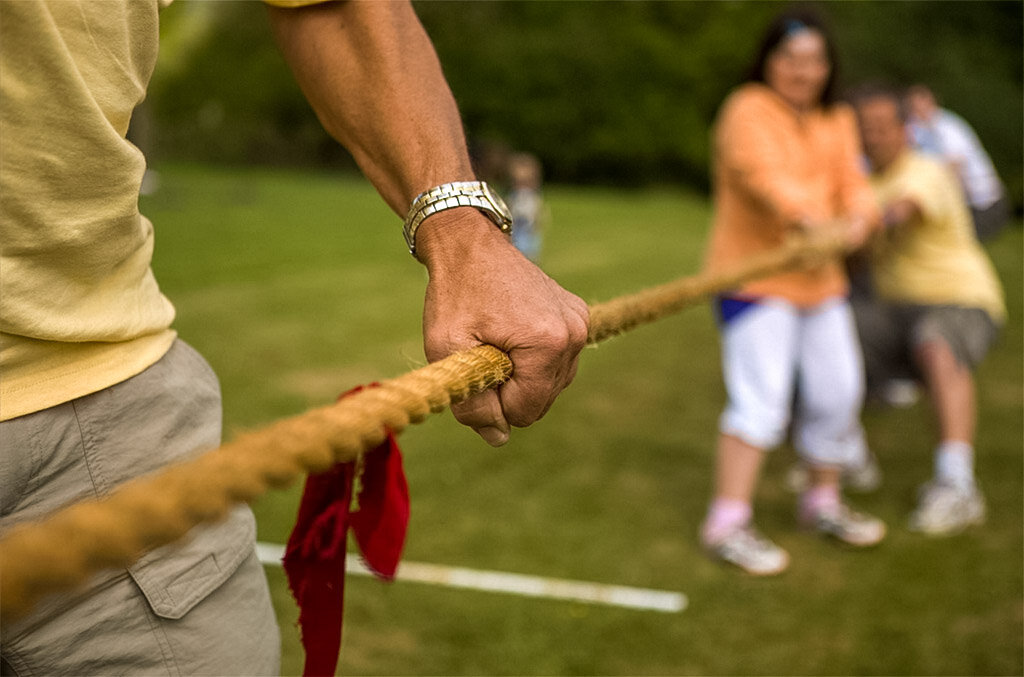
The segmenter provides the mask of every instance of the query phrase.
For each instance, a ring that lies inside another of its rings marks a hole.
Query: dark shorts
[[[914,352],[919,345],[940,340],[947,345],[959,363],[972,370],[983,360],[998,336],[1000,327],[983,309],[948,305],[889,304],[863,299],[855,299],[853,305],[865,361],[869,389],[882,384],[893,378],[911,378],[920,380],[921,375],[915,363]]]
[[[1002,231],[1009,221],[1011,215],[1009,202],[1005,194],[991,205],[983,209],[972,207],[970,209],[973,222],[978,239],[984,241],[992,239]]]

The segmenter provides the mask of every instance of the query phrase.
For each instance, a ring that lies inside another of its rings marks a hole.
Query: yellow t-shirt
[[[152,273],[153,226],[138,210],[138,192],[146,165],[142,153],[125,138],[133,110],[143,99],[158,56],[158,12],[172,0],[43,0],[16,2],[0,0],[0,317],[0,421],[28,414],[104,389],[140,373],[163,356],[175,340],[173,306],[160,291]],[[323,0],[265,0],[270,4],[294,8]]]
[[[983,309],[996,321],[1004,321],[1006,313],[1002,289],[994,268],[975,236],[969,212],[957,179],[941,164],[918,153],[906,151],[885,171],[870,178],[880,205],[885,205],[902,198],[911,198],[922,210],[922,217],[916,221],[881,233],[874,248],[872,267],[875,287],[880,297],[888,301],[929,305],[954,305]]]
[[[158,52],[158,0],[104,1],[49,0],[36,2],[0,2],[0,249],[0,420],[37,411],[116,384],[144,370],[162,357],[174,340],[172,304],[159,291],[150,267],[153,244],[153,227],[138,211],[138,191],[146,164],[141,152],[125,138],[132,111],[143,98]]]

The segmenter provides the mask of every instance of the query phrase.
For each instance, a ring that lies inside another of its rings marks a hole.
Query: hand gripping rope
[[[483,344],[395,378],[328,406],[314,409],[241,436],[206,453],[153,474],[128,481],[106,497],[73,504],[44,519],[12,528],[0,541],[0,622],[10,622],[27,614],[44,594],[77,586],[102,569],[128,566],[149,550],[176,541],[196,525],[221,520],[235,503],[252,501],[270,489],[286,486],[305,473],[324,471],[336,463],[350,461],[384,441],[385,427],[396,434],[457,402],[506,382],[512,375],[511,358],[494,346]],[[846,251],[845,243],[832,234],[794,238],[730,271],[684,278],[590,307],[590,345],[674,313],[712,295],[735,288],[749,280],[793,269],[817,265]]]

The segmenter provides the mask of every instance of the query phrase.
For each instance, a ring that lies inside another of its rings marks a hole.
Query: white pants
[[[793,429],[793,444],[807,462],[820,465],[858,464],[866,455],[866,446],[859,418],[864,388],[862,359],[851,310],[845,299],[832,299],[814,308],[802,309],[780,299],[765,299],[727,322],[722,330],[722,360],[728,403],[720,421],[720,432],[737,437],[751,445],[768,450],[784,441],[794,406],[794,387],[797,393]]]

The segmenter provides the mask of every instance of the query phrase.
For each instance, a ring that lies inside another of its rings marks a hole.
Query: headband
[[[790,19],[784,24],[783,37],[786,38],[790,37],[795,34],[803,31],[812,30],[812,28],[805,23],[797,19]]]

